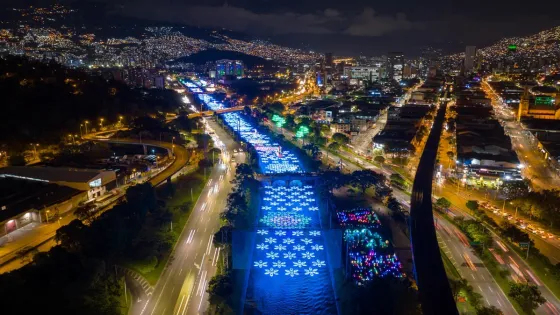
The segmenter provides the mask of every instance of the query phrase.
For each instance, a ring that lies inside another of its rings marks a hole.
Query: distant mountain
[[[259,57],[246,54],[240,52],[225,50],[208,49],[191,55],[179,58],[171,62],[171,64],[176,63],[189,63],[198,64],[198,65],[223,59],[241,60],[247,66],[251,68],[257,65],[271,66],[275,62]]]
[[[509,59],[522,59],[560,57],[560,26],[542,31],[532,35],[521,37],[514,37],[504,38],[491,45],[477,50],[485,60],[493,60],[505,57]],[[460,53],[449,56],[452,58],[462,58],[465,53]]]
[[[481,49],[481,53],[485,56],[492,57],[490,56],[502,55],[508,52],[508,48],[513,48],[515,45],[516,54],[527,57],[531,56],[538,57],[551,57],[560,55],[560,26],[559,26],[531,35],[523,37],[515,37],[505,38],[488,47]]]

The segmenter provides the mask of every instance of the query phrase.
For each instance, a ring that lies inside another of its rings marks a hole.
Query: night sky
[[[486,46],[503,37],[528,35],[560,24],[560,1],[547,0],[543,1],[475,0],[468,1],[438,0],[403,0],[381,1],[347,0],[230,0],[226,2],[222,0],[119,0],[123,5],[117,13],[157,20],[178,22],[211,28],[222,27],[272,40],[276,43],[325,51],[331,51],[336,54],[369,55],[381,54],[393,50],[403,51],[410,55],[418,53],[420,47],[430,45],[450,51],[461,50],[466,45]],[[117,1],[101,0],[113,4]]]

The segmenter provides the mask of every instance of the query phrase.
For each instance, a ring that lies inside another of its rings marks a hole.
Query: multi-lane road
[[[485,266],[479,258],[473,253],[473,249],[469,245],[466,236],[453,225],[437,215],[435,224],[437,232],[438,243],[441,249],[452,262],[458,271],[462,278],[466,279],[472,286],[474,290],[479,292],[483,296],[483,300],[487,306],[492,305],[500,309],[505,314],[517,314],[517,312]]]
[[[213,238],[220,226],[220,214],[226,206],[227,195],[231,190],[231,181],[235,171],[231,164],[229,154],[223,158],[224,163],[216,165],[208,177],[208,182],[197,201],[189,218],[177,242],[172,255],[154,289],[153,293],[149,296],[137,297],[129,313],[136,315],[168,315],[200,314],[206,309],[208,296],[206,292],[209,280],[213,277],[216,271],[218,261],[222,258],[220,250],[213,245]],[[213,122],[209,122],[210,127],[224,144],[228,152],[232,152],[238,146],[228,134]],[[245,159],[244,153],[235,154],[236,160],[241,164]]]

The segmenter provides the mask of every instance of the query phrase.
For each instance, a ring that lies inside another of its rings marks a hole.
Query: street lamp
[[[100,123],[101,129],[103,126],[103,124],[104,118],[100,118]]]
[[[38,157],[38,153],[36,148],[40,145],[38,143],[36,144],[31,143],[31,145],[33,148],[36,159]]]
[[[84,123],[85,127],[85,133],[87,134],[88,133],[87,126],[89,123],[90,122],[86,120]]]

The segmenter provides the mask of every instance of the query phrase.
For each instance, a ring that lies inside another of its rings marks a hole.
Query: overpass
[[[210,110],[196,113],[188,114],[188,118],[214,116],[212,115],[231,112],[240,111],[244,110],[245,106],[235,106],[237,107],[233,107],[215,110],[215,111]],[[252,105],[251,104],[250,108],[254,108],[256,106]]]
[[[147,145],[167,149],[168,154],[174,156],[173,162],[165,169],[150,179],[149,181],[154,187],[166,181],[170,181],[172,176],[181,170],[186,164],[188,160],[188,154],[187,149],[180,145],[175,145],[171,143],[150,140],[134,139],[116,139],[106,138],[99,136],[100,133],[84,135],[83,138],[87,140],[94,141],[117,144],[123,144],[142,145],[146,154]]]
[[[415,177],[412,190],[409,227],[410,231],[415,276],[419,290],[419,295],[423,313],[433,315],[452,315],[458,313],[441,257],[440,249],[437,241],[432,208],[432,183],[439,143],[445,118],[447,103],[441,103],[432,128],[423,151]]]

